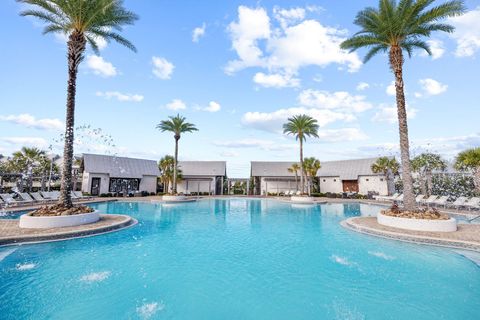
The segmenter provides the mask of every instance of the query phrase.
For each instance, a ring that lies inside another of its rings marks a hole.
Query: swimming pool
[[[122,231],[100,236],[53,243],[0,248],[0,318],[7,319],[477,319],[480,312],[480,267],[453,250],[411,244],[370,237],[343,229],[338,223],[346,217],[375,214],[379,207],[361,204],[330,204],[311,206],[297,206],[274,200],[237,199],[217,200],[210,199],[191,203],[171,205],[129,202],[115,202],[92,205],[103,213],[128,213],[139,221],[138,225]]]

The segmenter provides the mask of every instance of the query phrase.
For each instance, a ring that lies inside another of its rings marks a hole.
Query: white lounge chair
[[[446,206],[448,202],[449,196],[441,196],[432,202],[433,205],[442,206],[446,207]]]
[[[400,194],[398,193],[393,194],[395,195],[389,196],[376,196],[376,198],[374,199],[381,201],[388,201],[393,200],[400,196]]]
[[[54,200],[58,200],[60,197],[60,192],[58,191],[51,191],[50,194],[52,199]]]
[[[428,197],[428,198],[421,202],[423,204],[429,206],[429,205],[433,205],[436,199],[437,201],[438,197],[437,195],[432,195]]]
[[[394,202],[403,202],[404,198],[404,194],[400,194],[398,197],[392,200]]]
[[[4,193],[5,194],[0,194],[0,198],[6,203],[4,204],[11,205],[18,205],[26,203],[24,202],[26,201],[18,200],[13,198],[14,194]]]
[[[475,210],[479,210],[480,208],[480,198],[476,197],[473,197],[468,201],[463,204],[463,206],[470,210],[474,209]]]
[[[463,206],[468,199],[467,197],[458,197],[454,202],[449,205],[450,206],[454,208],[458,209]]]
[[[423,203],[421,202],[425,199],[425,195],[421,194],[419,195],[417,195],[416,199],[415,199],[417,203]]]
[[[33,199],[38,202],[46,202],[50,201],[50,200],[43,197],[41,195],[39,192],[31,192],[30,194]]]
[[[32,203],[36,201],[29,195],[30,194],[23,192],[25,193],[18,193],[19,195],[25,203]]]
[[[39,193],[44,199],[48,200],[52,200],[51,192],[41,191]]]

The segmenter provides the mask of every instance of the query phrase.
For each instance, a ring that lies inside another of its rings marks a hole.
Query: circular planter
[[[457,223],[456,219],[452,218],[445,220],[416,219],[396,217],[384,215],[380,211],[377,216],[377,222],[381,225],[403,229],[410,230],[418,231],[441,232],[452,232],[457,231]]]
[[[163,197],[162,195],[162,200],[165,201],[177,202],[178,201],[183,201],[187,200],[187,197],[183,195],[164,195]]]
[[[292,201],[290,202],[301,204],[312,204],[314,203],[314,199],[313,197],[303,196],[291,196],[290,200]]]
[[[31,228],[35,229],[46,228],[55,228],[75,226],[93,223],[98,221],[100,218],[98,211],[87,213],[74,215],[62,216],[32,216],[27,213],[20,217],[19,226],[21,228]]]

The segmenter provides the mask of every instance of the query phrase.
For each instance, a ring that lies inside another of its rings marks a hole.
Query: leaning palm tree
[[[283,126],[283,134],[294,135],[299,142],[300,146],[300,168],[301,172],[300,179],[301,192],[304,193],[305,191],[304,173],[303,154],[303,144],[307,137],[318,137],[318,132],[319,126],[317,120],[307,115],[303,114],[301,115],[297,115],[287,119],[289,120]]]
[[[449,1],[434,7],[430,7],[434,2],[434,0],[385,0],[380,0],[378,8],[369,7],[359,12],[354,22],[361,30],[341,44],[341,48],[353,51],[364,47],[370,49],[364,58],[365,63],[378,53],[388,52],[390,67],[395,77],[396,98],[399,127],[402,173],[404,189],[404,205],[407,210],[414,210],[416,205],[413,190],[413,182],[411,172],[406,106],[404,91],[403,70],[404,59],[403,52],[405,51],[410,57],[415,49],[422,49],[431,55],[430,47],[424,39],[429,37],[435,31],[441,31],[450,33],[454,31],[454,26],[440,22],[449,17],[457,16],[466,11],[462,1]]]
[[[392,195],[395,189],[394,180],[394,176],[398,174],[399,170],[399,164],[394,157],[380,157],[371,165],[371,169],[373,173],[385,175],[387,183],[387,191],[388,195]]]
[[[177,193],[177,189],[178,157],[178,144],[182,133],[198,131],[194,124],[186,122],[186,118],[178,115],[174,117],[170,115],[169,120],[163,120],[155,127],[162,132],[168,131],[174,133],[175,145],[175,149],[173,171],[173,176],[172,193],[175,194]]]
[[[295,175],[296,191],[300,190],[299,189],[298,180],[298,171],[300,170],[300,166],[296,163],[294,163],[287,169],[289,173],[294,173]]]
[[[46,24],[43,34],[58,33],[68,36],[67,46],[68,50],[67,56],[68,62],[68,78],[66,112],[66,124],[61,187],[60,204],[67,208],[73,207],[71,196],[72,184],[72,170],[74,135],[74,117],[77,75],[79,66],[84,57],[87,42],[95,53],[99,53],[98,40],[102,39],[108,42],[114,41],[136,52],[135,46],[116,31],[122,31],[122,26],[133,24],[138,18],[135,14],[125,9],[121,0],[16,0],[19,2],[33,7],[20,12],[22,16],[31,16],[39,19]]]
[[[306,178],[308,185],[308,191],[309,195],[311,194],[311,190],[313,182],[313,180],[317,175],[318,171],[321,167],[321,164],[319,160],[313,157],[309,157],[304,159],[304,170]]]
[[[477,193],[480,193],[480,147],[466,150],[458,154],[455,160],[455,165],[456,169],[463,170],[471,170],[473,174],[475,187]]]
[[[432,175],[434,170],[439,170],[443,171],[447,168],[447,164],[442,158],[439,154],[429,153],[422,153],[414,158],[411,162],[412,164],[412,169],[418,173],[420,177],[420,181],[422,193],[427,196],[431,196],[433,186]]]

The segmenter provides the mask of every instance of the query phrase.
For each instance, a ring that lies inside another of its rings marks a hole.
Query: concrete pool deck
[[[99,221],[94,223],[71,227],[43,229],[29,229],[19,228],[19,224],[17,219],[8,219],[0,220],[0,246],[11,245],[26,243],[48,242],[78,238],[97,235],[120,230],[134,225],[138,222],[136,220],[127,215],[109,214],[102,214]]]
[[[480,225],[468,224],[458,224],[458,230],[454,232],[429,232],[405,230],[381,225],[377,223],[376,217],[353,217],[342,221],[341,225],[346,228],[353,231],[373,236],[402,241],[430,245],[449,247],[471,250],[480,252]]]

